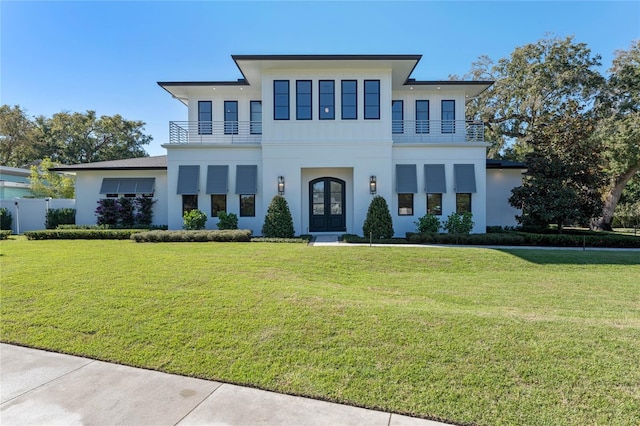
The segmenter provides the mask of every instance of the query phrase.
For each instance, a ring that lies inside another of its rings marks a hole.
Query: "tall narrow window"
[[[238,101],[224,101],[224,120],[225,118],[224,127],[224,134],[231,135],[238,134]]]
[[[250,101],[250,134],[254,134],[258,135],[262,134],[262,101]]]
[[[364,119],[380,119],[380,80],[364,80]]]
[[[274,80],[274,120],[289,120],[289,80]]]
[[[319,119],[324,120],[333,120],[335,117],[335,82],[332,80],[319,80]]]
[[[182,210],[183,214],[189,211],[198,209],[198,196],[196,195],[191,195],[183,194],[182,197]]]
[[[341,118],[344,120],[348,120],[357,119],[357,80],[342,80],[341,85]]]
[[[434,215],[442,215],[442,193],[427,193],[427,213]]]
[[[429,100],[416,100],[416,107],[415,111],[416,117],[416,133],[419,134],[429,133]]]
[[[455,133],[455,100],[441,100],[441,133]]]
[[[456,213],[461,214],[468,212],[471,212],[471,200],[472,196],[471,193],[456,193]]]
[[[219,212],[226,212],[227,197],[226,194],[211,194],[211,216],[216,218]]]
[[[403,110],[403,100],[393,100],[392,103],[392,133],[396,134],[400,134],[404,133]]]
[[[255,194],[242,194],[238,197],[240,197],[240,217],[255,217]]]
[[[398,216],[409,216],[413,215],[413,201],[414,193],[398,193]]]
[[[198,101],[198,134],[208,135],[212,134],[212,101]]]
[[[296,120],[312,120],[312,84],[311,80],[297,80],[296,83]]]

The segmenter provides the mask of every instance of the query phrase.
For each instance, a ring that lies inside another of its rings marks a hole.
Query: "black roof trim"
[[[416,80],[408,79],[403,85],[423,85],[427,86],[432,85],[440,85],[444,86],[449,85],[491,85],[495,83],[495,81],[485,81],[471,80],[467,81],[461,80],[445,80],[441,81],[435,80],[431,81],[421,80]]]
[[[506,160],[486,159],[486,169],[525,169],[527,168],[525,164],[521,162],[517,162]]]
[[[96,170],[100,171],[111,170],[167,170],[167,166],[151,166],[147,167],[143,166],[135,167],[136,166],[128,167],[96,167],[92,168],[82,167],[76,167],[71,166],[67,167],[53,167],[48,170],[55,171],[59,171],[63,172],[68,171],[92,171]]]
[[[302,54],[286,54],[284,55],[232,55],[233,61],[244,60],[320,60],[414,60],[419,61],[422,57],[422,55],[392,54],[312,54],[308,55]]]
[[[246,79],[239,79],[236,81],[192,81],[174,82],[176,81],[168,82],[157,82],[158,85],[164,88],[164,86],[250,86]]]

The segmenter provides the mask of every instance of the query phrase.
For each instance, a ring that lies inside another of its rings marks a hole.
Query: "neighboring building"
[[[30,190],[30,184],[29,179],[31,170],[27,169],[3,166],[0,166],[0,199],[10,199],[17,198],[34,197]]]
[[[445,219],[452,212],[472,211],[475,224],[473,232],[482,233],[487,225],[514,225],[516,211],[507,204],[510,189],[520,184],[522,164],[502,167],[487,161],[482,123],[465,121],[465,104],[491,86],[491,81],[419,81],[409,78],[421,55],[244,55],[232,56],[244,78],[235,81],[159,82],[160,86],[188,107],[187,120],[171,122],[166,156],[57,167],[53,170],[76,172],[77,223],[95,223],[95,202],[101,197],[144,194],[155,196],[154,223],[181,229],[183,212],[196,207],[208,214],[207,228],[216,229],[218,211],[222,210],[239,215],[239,226],[260,234],[266,211],[273,196],[281,192],[289,203],[296,233],[360,233],[372,196],[381,195],[388,201],[396,235],[415,230],[415,221],[429,211]]]

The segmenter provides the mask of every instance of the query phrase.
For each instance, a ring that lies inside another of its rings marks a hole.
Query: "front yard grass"
[[[640,252],[632,252],[376,247],[311,247],[301,244],[237,243],[184,243],[136,244],[130,241],[28,241],[21,236],[0,242],[2,341],[170,372],[458,423],[539,425],[638,424],[640,409]]]

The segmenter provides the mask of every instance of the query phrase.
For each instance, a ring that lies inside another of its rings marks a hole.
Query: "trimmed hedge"
[[[369,238],[361,237],[355,234],[343,234],[340,238],[343,242],[352,243],[369,244],[370,242]],[[371,242],[375,244],[406,244],[409,242],[405,239],[400,238],[378,239],[374,238]]]
[[[124,228],[117,226],[102,224],[104,225],[58,225],[55,229],[67,229],[65,230],[74,229],[74,230],[81,229],[87,229],[100,230],[110,229],[114,230],[119,229],[133,229],[145,231],[156,230],[167,230],[169,226],[165,225],[135,225],[130,227]]]
[[[497,233],[463,235],[418,233],[407,233],[407,241],[411,243],[426,244],[445,244],[478,245],[537,246],[558,247],[599,247],[640,248],[640,238],[626,235],[604,234],[595,235],[591,234],[576,235],[562,234],[539,234],[515,231],[506,231]]]
[[[144,230],[136,229],[57,229],[53,230],[48,230],[28,231],[23,234],[30,240],[42,240],[65,239],[102,239],[123,240],[130,239],[132,234],[144,232]]]
[[[11,234],[12,236],[12,231],[10,230],[0,230],[0,240],[6,240]]]
[[[282,238],[260,237],[256,237],[251,239],[251,242],[257,242],[280,243],[303,243],[307,244],[309,241],[309,239],[301,238]]]
[[[142,232],[131,235],[132,240],[139,243],[146,242],[250,242],[252,230],[184,230],[182,231],[156,231]]]

